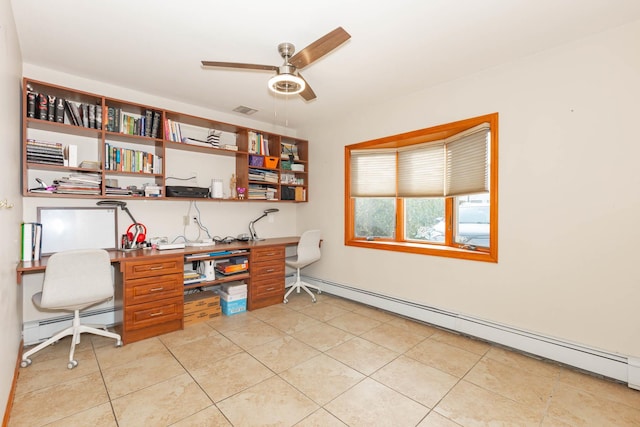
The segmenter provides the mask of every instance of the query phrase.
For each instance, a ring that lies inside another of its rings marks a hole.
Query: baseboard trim
[[[15,396],[21,360],[24,346],[24,342],[21,340],[18,351],[16,363],[14,371],[14,375],[11,388],[9,393],[4,415],[3,420],[2,427],[7,427],[9,423],[10,416]]]
[[[304,280],[319,286],[325,292],[379,308],[407,317],[511,348],[540,357],[558,362],[626,383],[632,388],[640,389],[640,359],[612,353],[513,327],[409,301],[305,275]]]

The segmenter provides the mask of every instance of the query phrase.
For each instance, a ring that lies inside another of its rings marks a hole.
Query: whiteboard
[[[38,222],[42,224],[42,239],[41,254],[46,255],[65,250],[96,248],[103,249],[117,249],[117,208],[110,207],[106,208],[100,207],[38,207]]]

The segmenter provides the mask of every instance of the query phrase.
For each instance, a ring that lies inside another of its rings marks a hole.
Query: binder
[[[24,262],[35,261],[40,260],[42,240],[42,224],[38,223],[29,222],[21,224],[21,260]]]

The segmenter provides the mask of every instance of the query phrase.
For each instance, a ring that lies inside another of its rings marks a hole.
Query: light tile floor
[[[330,295],[320,294],[315,305],[305,293],[292,295],[288,303],[197,324],[179,331],[117,348],[106,338],[85,336],[77,351],[78,368],[67,370],[68,339],[33,356],[33,365],[21,370],[9,426],[323,426],[418,426],[422,427],[487,426],[640,426],[640,393],[618,383],[582,373],[420,323]]]

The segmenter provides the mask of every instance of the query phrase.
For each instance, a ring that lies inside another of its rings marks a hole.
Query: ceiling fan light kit
[[[279,74],[269,79],[268,84],[269,89],[275,93],[288,95],[291,94],[297,94],[301,92],[305,89],[306,85],[304,80],[297,76],[287,73]]]
[[[203,66],[274,71],[278,73],[268,81],[268,86],[270,90],[276,93],[285,95],[298,94],[304,99],[308,101],[316,98],[315,93],[302,77],[298,71],[314,62],[344,43],[351,37],[341,26],[312,43],[302,50],[294,55],[295,49],[294,45],[290,43],[282,43],[278,45],[278,50],[285,63],[280,67],[268,65],[213,61],[202,61]]]

